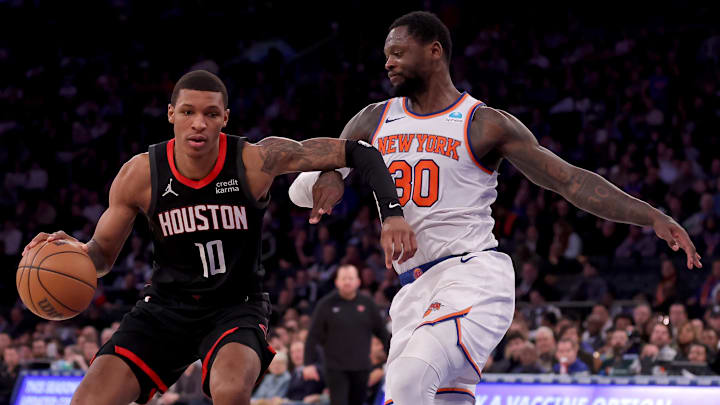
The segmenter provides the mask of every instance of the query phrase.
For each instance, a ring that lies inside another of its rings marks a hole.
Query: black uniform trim
[[[156,158],[158,144],[149,146],[149,158],[151,169],[151,200],[149,208],[146,214],[150,218],[154,213],[157,202],[158,184],[158,179],[157,156]]]

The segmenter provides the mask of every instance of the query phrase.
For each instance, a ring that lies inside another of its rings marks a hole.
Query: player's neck
[[[181,148],[183,147],[177,143],[175,145],[174,162],[177,169],[183,176],[193,180],[197,180],[205,178],[213,169],[217,160],[219,152],[219,145],[216,145],[205,154],[194,156],[189,154]]]
[[[412,96],[408,97],[410,104],[410,109],[417,114],[430,114],[445,109],[454,103],[460,97],[461,93],[455,87],[448,73],[438,74],[437,78],[432,78],[428,80],[428,85],[425,90]]]

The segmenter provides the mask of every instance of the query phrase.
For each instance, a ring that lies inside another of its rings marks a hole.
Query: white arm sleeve
[[[320,172],[318,170],[313,172],[304,172],[299,174],[299,175],[291,185],[288,192],[291,201],[298,206],[306,208],[312,208],[313,206],[312,188],[319,176]],[[352,170],[351,168],[342,168],[336,170],[341,174],[344,180],[349,175]]]

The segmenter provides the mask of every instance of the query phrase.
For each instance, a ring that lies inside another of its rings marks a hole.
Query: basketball
[[[90,303],[94,295],[97,284],[96,270],[90,258],[77,242],[65,240],[54,240],[56,241],[42,243],[29,250],[20,262],[16,274],[16,286],[22,301],[34,314],[48,320],[65,320],[75,316],[86,309]]]

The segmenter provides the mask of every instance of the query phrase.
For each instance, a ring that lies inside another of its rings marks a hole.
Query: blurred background
[[[586,4],[566,8],[516,7],[464,1],[344,2],[337,4],[267,1],[236,2],[111,0],[87,2],[0,0],[0,262],[0,403],[8,400],[19,369],[83,369],[135,301],[151,274],[152,252],[146,219],[140,217],[111,273],[101,279],[91,308],[66,322],[44,322],[21,305],[13,281],[23,247],[37,232],[62,230],[86,242],[107,204],[108,187],[122,164],[149,145],[173,137],[165,114],[174,82],[188,70],[207,69],[221,76],[229,89],[231,114],[226,132],[247,137],[254,142],[271,135],[299,139],[320,136],[338,137],[345,123],[365,105],[390,98],[382,49],[388,25],[403,13],[418,9],[433,11],[449,26],[454,44],[451,69],[456,87],[521,119],[543,145],[572,163],[601,174],[628,193],[651,203],[685,226],[702,256],[704,269],[686,270],[683,254],[673,252],[648,229],[611,223],[579,211],[556,195],[533,186],[506,162],[501,167],[497,202],[492,206],[499,249],[512,256],[516,271],[517,311],[512,327],[486,367],[488,373],[552,372],[558,362],[558,341],[575,341],[570,350],[596,375],[664,375],[692,369],[697,374],[712,374],[720,330],[720,157],[720,27],[717,23],[718,7]],[[380,228],[370,192],[351,178],[340,205],[318,225],[308,225],[308,211],[290,203],[286,193],[293,175],[276,179],[263,233],[265,284],[274,306],[270,335],[272,346],[288,355],[278,373],[290,372],[303,361],[292,355],[292,344],[304,341],[315,303],[334,288],[333,277],[338,265],[349,263],[358,267],[364,292],[374,297],[384,316],[399,285],[394,272],[385,271],[378,241]],[[382,386],[383,347],[375,344],[370,355],[378,373],[372,393]]]

